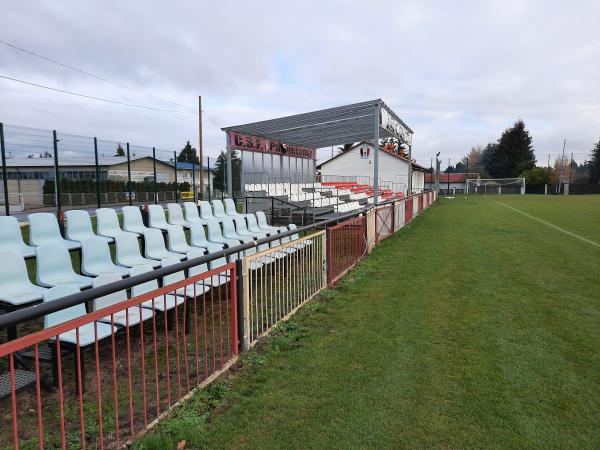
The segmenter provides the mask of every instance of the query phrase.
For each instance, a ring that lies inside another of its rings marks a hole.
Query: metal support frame
[[[129,204],[131,207],[132,203],[132,199],[131,182],[131,171],[130,150],[130,146],[128,142],[127,141],[126,146],[127,165],[128,179],[127,183],[128,189],[128,196]]]
[[[96,181],[96,187],[97,207],[101,209],[100,188],[100,173],[98,157],[98,150],[97,139],[98,138],[94,137],[94,151],[95,159]]]
[[[229,131],[226,134],[227,164],[227,190],[229,198],[233,198],[233,180],[232,171],[233,173],[232,166],[232,152],[229,135]]]
[[[157,194],[157,180],[156,159],[156,152],[155,147],[152,148],[153,160],[153,179],[154,203],[156,204],[158,203]]]
[[[58,144],[57,134],[56,130],[53,130],[53,137],[54,159],[55,185],[55,191],[57,211],[61,209],[60,195],[59,180],[59,170],[58,153],[58,149],[57,142]]]
[[[175,201],[177,204],[179,199],[178,190],[178,186],[177,167],[177,152],[175,151],[173,152],[174,156],[174,171],[175,191]]]
[[[375,110],[374,119],[375,117],[374,126],[373,146],[374,148],[374,204],[377,205],[379,204],[379,142],[380,120],[380,106],[381,105],[377,104]]]
[[[4,193],[5,205],[5,213],[8,217],[10,214],[9,196],[8,189],[7,171],[6,162],[6,154],[3,123],[0,123],[0,144],[2,164],[3,182]]]

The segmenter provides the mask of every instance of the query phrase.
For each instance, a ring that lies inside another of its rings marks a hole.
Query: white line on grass
[[[541,219],[526,213],[518,209],[501,202],[494,200],[492,200],[496,203],[506,207],[525,216],[529,218],[537,221],[548,226],[580,240],[587,243],[600,248],[600,244],[573,233]]]

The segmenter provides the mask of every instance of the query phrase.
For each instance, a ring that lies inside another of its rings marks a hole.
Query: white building
[[[373,145],[369,143],[360,143],[355,145],[348,151],[341,153],[317,166],[317,170],[321,173],[321,181],[355,181],[361,184],[373,185],[373,170],[374,158]],[[409,159],[380,147],[379,152],[379,183],[382,189],[389,189],[407,194],[408,188]],[[412,162],[412,192],[421,192],[424,188],[424,175],[428,170]]]

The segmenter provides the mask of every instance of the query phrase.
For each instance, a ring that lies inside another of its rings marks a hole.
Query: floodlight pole
[[[561,191],[562,184],[563,169],[565,152],[566,142],[566,137],[563,142],[563,147],[561,159],[559,175],[558,195],[560,195]]]
[[[380,117],[380,111],[381,105],[377,103],[375,110],[375,123],[373,143],[374,149],[374,204],[378,206],[379,200],[379,181],[378,183],[379,175],[379,139]]]
[[[229,198],[233,198],[233,190],[232,167],[232,154],[229,132],[226,132],[226,136],[227,164],[227,190]]]

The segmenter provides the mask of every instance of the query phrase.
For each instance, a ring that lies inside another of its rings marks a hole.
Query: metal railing
[[[327,229],[327,281],[328,285],[332,285],[357,264],[367,254],[367,237],[366,228],[367,220],[365,215],[349,219]]]

